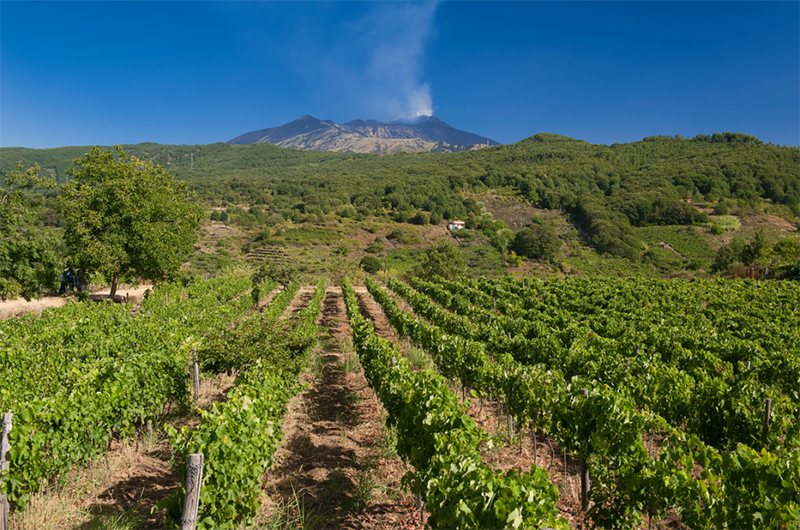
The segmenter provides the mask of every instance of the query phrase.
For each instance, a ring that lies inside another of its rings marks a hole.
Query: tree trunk
[[[115,272],[113,277],[110,291],[109,298],[113,299],[116,293],[119,277],[119,272]]]

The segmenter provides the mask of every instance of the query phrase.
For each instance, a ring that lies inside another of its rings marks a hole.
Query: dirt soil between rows
[[[322,332],[319,362],[302,376],[308,387],[291,402],[282,425],[284,436],[283,444],[276,454],[276,464],[269,473],[266,487],[267,497],[264,502],[264,517],[285,527],[300,527],[377,530],[407,530],[423,528],[425,522],[416,506],[414,497],[400,487],[400,481],[406,470],[402,460],[395,455],[385,425],[386,413],[367,385],[352,347],[341,288],[331,286],[326,293],[319,322]]]

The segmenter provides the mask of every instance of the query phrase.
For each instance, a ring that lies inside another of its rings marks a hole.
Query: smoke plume
[[[383,112],[394,118],[414,118],[420,116],[429,116],[433,114],[433,104],[430,84],[422,81],[422,60],[426,45],[434,29],[434,17],[438,2],[430,2],[411,4],[399,4],[387,2],[374,3],[376,10],[367,16],[364,21],[369,29],[361,40],[367,45],[372,47],[373,51],[365,73],[375,105],[382,106]]]

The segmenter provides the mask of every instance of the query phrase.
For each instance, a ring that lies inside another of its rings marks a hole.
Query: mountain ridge
[[[454,128],[435,116],[421,116],[407,122],[395,119],[385,123],[378,120],[352,120],[341,125],[329,120],[320,120],[307,114],[282,126],[263,129],[242,134],[225,143],[233,145],[241,145],[266,142],[279,146],[305,150],[368,153],[438,151],[455,152],[479,147],[501,144],[488,138]]]

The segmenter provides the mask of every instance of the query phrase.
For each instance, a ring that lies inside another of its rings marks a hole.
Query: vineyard
[[[504,403],[511,425],[547,435],[581,459],[582,506],[591,525],[603,528],[635,528],[676,508],[684,524],[692,528],[796,528],[800,519],[800,441],[798,434],[800,410],[799,295],[796,287],[772,283],[721,283],[634,282],[595,280],[546,281],[528,280],[484,280],[460,283],[411,281],[412,286],[390,279],[389,286],[420,318],[400,309],[394,299],[373,280],[366,283],[399,335],[407,337],[431,355],[439,372],[466,390]],[[507,526],[541,526],[541,520],[508,518]],[[654,455],[644,444],[649,438],[661,441]],[[472,507],[459,510],[466,517],[476,513]],[[454,526],[469,526],[466,520]]]
[[[160,515],[137,527],[177,527],[185,517],[190,453],[205,457],[195,527],[228,529],[253,528],[800,528],[800,290],[790,282],[566,279],[390,280],[384,286],[367,277],[362,288],[346,278],[341,286],[253,283],[248,277],[160,285],[137,307],[115,304],[75,303],[37,315],[0,321],[0,368],[5,376],[0,395],[1,411],[13,413],[13,426],[4,426],[10,448],[1,486],[10,506],[9,528],[25,528],[21,517],[37,497],[108,455],[113,442],[136,440],[150,430],[161,434],[174,457],[164,464],[185,484],[163,492],[147,510]],[[302,518],[276,520],[273,498],[288,489],[307,507]],[[222,398],[200,405],[198,382],[228,375],[233,379]],[[365,465],[378,435],[391,439],[391,447]],[[352,347],[353,360],[330,352]]]

